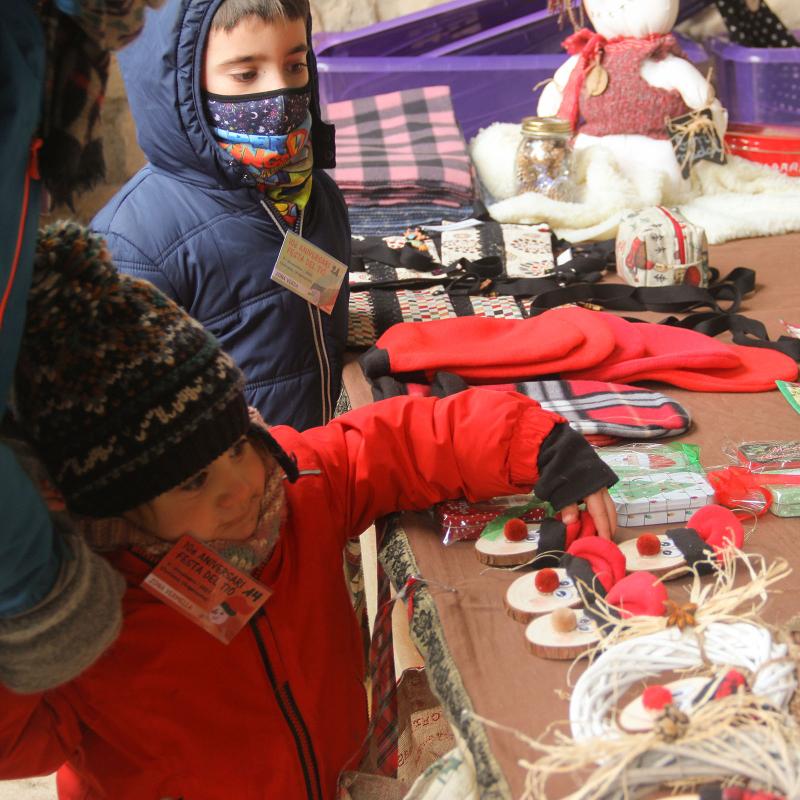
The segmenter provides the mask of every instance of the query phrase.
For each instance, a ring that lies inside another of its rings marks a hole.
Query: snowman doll
[[[574,144],[576,151],[600,144],[613,152],[621,170],[633,179],[644,172],[659,171],[665,180],[664,189],[671,194],[680,194],[686,185],[667,133],[666,120],[682,116],[692,111],[708,108],[721,140],[727,124],[727,114],[715,96],[711,83],[688,61],[671,32],[679,12],[679,0],[584,0],[584,5],[596,32],[581,29],[565,40],[564,47],[571,56],[557,71],[542,93],[538,107],[539,116],[558,116],[569,120],[576,135]]]

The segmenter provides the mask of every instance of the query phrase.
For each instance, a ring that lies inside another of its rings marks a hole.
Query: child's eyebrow
[[[244,55],[240,56],[236,56],[230,59],[220,62],[219,66],[226,66],[234,64],[253,62],[258,61],[263,59],[263,57],[258,55]],[[304,53],[308,52],[309,48],[308,44],[303,43],[297,45],[288,51],[286,55],[291,55],[299,53]]]

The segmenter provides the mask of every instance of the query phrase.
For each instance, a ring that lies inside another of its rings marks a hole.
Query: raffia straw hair
[[[521,759],[520,764],[527,772],[523,800],[547,798],[547,782],[554,775],[567,773],[584,775],[586,770],[593,770],[580,788],[564,800],[618,800],[622,798],[636,798],[662,784],[679,782],[685,785],[698,785],[712,780],[747,779],[768,790],[790,797],[800,797],[800,731],[791,717],[765,704],[763,698],[739,693],[710,702],[693,711],[683,734],[673,741],[667,741],[658,727],[645,733],[623,735],[618,739],[596,738],[576,742],[559,733],[554,744],[524,739],[531,748],[541,755],[534,763]]]
[[[749,620],[759,621],[758,617],[768,598],[767,590],[790,574],[792,570],[784,559],[778,559],[768,564],[763,556],[756,554],[749,554],[735,548],[728,548],[724,551],[722,565],[715,561],[717,568],[714,581],[703,584],[695,568],[685,603],[697,606],[693,613],[695,629],[701,632],[710,624],[716,622],[739,622]],[[602,598],[597,598],[595,606],[605,622],[603,637],[588,655],[591,660],[600,652],[621,641],[662,630],[670,625],[669,617],[639,616],[620,620]],[[737,586],[736,578],[739,567],[746,571],[746,581]],[[673,575],[669,573],[660,580],[669,580]],[[686,567],[680,567],[680,571],[685,573]]]

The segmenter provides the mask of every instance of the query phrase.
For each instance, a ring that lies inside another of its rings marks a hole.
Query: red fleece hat
[[[426,322],[400,323],[391,327],[379,338],[374,348],[362,356],[361,363],[368,378],[389,374],[424,372],[430,381],[438,370],[452,372],[467,380],[478,383],[490,383],[553,373],[569,369],[581,369],[604,360],[614,349],[614,335],[594,313],[578,308],[554,309],[536,317],[520,320],[510,320],[473,316]]]
[[[584,559],[588,561],[595,575],[607,592],[626,575],[626,562],[625,557],[617,545],[611,541],[595,536],[588,536],[577,540],[566,550],[570,555]]]
[[[634,616],[662,616],[665,611],[665,604],[668,598],[668,593],[663,583],[659,582],[656,576],[646,571],[632,573],[623,578],[610,589],[605,599],[608,604],[619,609],[622,617],[627,618]]]
[[[694,513],[686,523],[686,527],[693,530],[718,553],[731,544],[740,549],[744,541],[744,533],[742,523],[731,510],[715,504],[711,504],[703,507]]]
[[[611,356],[603,362],[580,373],[572,372],[568,377],[610,381],[630,382],[645,373],[660,369],[698,370],[735,368],[742,362],[730,346],[695,331],[663,325],[648,323],[632,323],[612,314],[599,313],[605,323],[614,333],[617,345]]]
[[[796,381],[798,374],[798,364],[790,357],[782,353],[771,349],[729,344],[727,347],[737,354],[740,360],[740,365],[734,368],[693,370],[685,369],[657,370],[638,376],[634,380],[649,380],[660,381],[694,391],[721,392],[757,392],[775,390],[775,380]]]

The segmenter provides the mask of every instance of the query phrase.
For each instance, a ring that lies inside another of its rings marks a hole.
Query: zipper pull
[[[31,140],[29,155],[29,160],[27,169],[27,173],[30,178],[34,180],[40,180],[41,176],[39,166],[39,151],[43,144],[43,140],[38,137]]]

